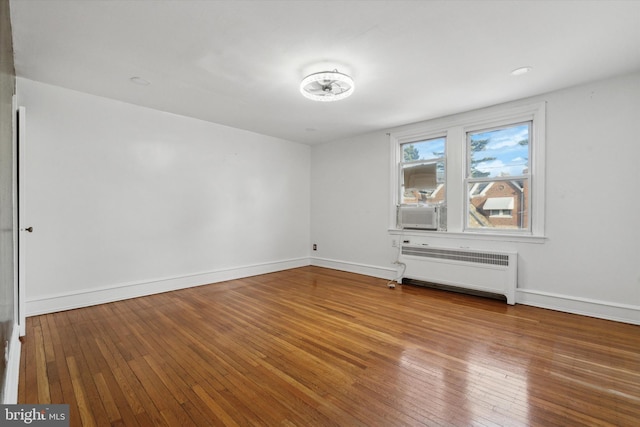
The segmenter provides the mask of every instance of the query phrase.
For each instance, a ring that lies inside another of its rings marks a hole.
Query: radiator
[[[517,252],[496,252],[465,249],[440,248],[424,245],[405,245],[401,249],[401,256],[400,261],[406,265],[402,279],[414,279],[422,281],[478,291],[504,295],[508,304],[515,305],[515,292],[517,284]]]

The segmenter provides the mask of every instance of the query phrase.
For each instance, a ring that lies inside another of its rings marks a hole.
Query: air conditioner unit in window
[[[442,208],[437,206],[399,206],[397,215],[398,225],[401,228],[433,230],[438,230],[440,222],[439,218]]]

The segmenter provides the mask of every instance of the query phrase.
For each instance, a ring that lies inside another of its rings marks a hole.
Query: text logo
[[[51,427],[69,427],[69,405],[63,404],[37,405],[18,404],[16,405],[0,405],[0,426],[28,426]]]

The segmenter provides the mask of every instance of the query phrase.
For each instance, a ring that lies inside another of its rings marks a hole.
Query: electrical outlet
[[[317,250],[317,244],[314,243],[312,247],[314,252],[315,251]]]
[[[392,242],[392,247],[396,247],[398,246],[397,244],[397,240],[393,239]]]

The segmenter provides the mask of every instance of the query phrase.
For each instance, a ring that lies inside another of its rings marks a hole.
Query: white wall
[[[409,128],[392,129],[312,147],[136,106],[18,78],[19,103],[27,107],[27,145],[21,153],[29,166],[23,183],[22,226],[34,226],[34,233],[22,237],[27,250],[27,311],[30,315],[308,264],[310,243],[318,244],[312,263],[387,278],[396,275],[392,263],[396,253],[389,231],[390,153],[388,132]],[[640,203],[633,193],[640,180],[637,160],[640,156],[636,127],[640,114],[640,73],[533,97],[526,102],[547,101],[546,238],[542,244],[425,236],[432,244],[518,251],[519,255],[518,302],[640,324],[640,234],[637,221]]]
[[[389,180],[389,137],[384,132],[380,132],[331,143],[314,146],[312,150],[311,180],[312,184],[311,215],[311,236],[318,249],[311,254],[315,257],[315,264],[340,269],[342,263],[353,263],[348,270],[383,277],[389,273],[391,258],[388,254],[387,244],[389,240],[387,236]]]
[[[29,315],[308,264],[310,219],[310,148],[305,145],[136,106],[23,79],[17,79],[19,103],[27,109],[27,146],[20,152],[26,163],[26,177],[21,184],[25,197],[21,200],[22,226],[33,226],[35,232],[22,236],[27,249],[27,311]]]
[[[640,72],[530,98],[527,102],[546,101],[546,238],[543,244],[458,238],[421,237],[430,243],[489,249],[515,250],[519,253],[517,302],[635,323],[640,323],[640,222],[640,202],[635,193],[640,180],[638,126],[640,119]],[[389,219],[390,153],[388,132],[405,129],[398,128],[312,147],[312,208],[311,241],[319,245],[313,263],[390,278],[396,273],[392,263],[396,254],[388,231]]]

